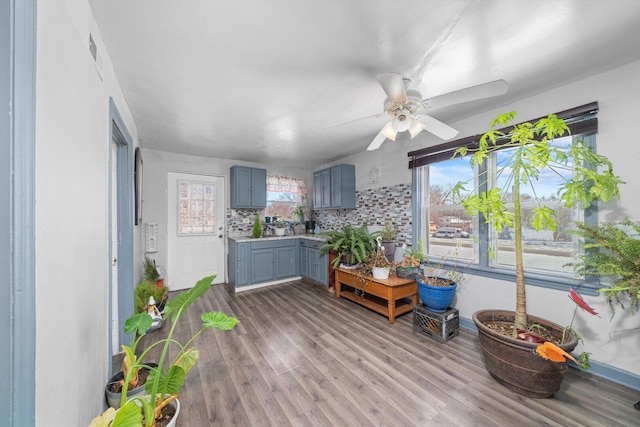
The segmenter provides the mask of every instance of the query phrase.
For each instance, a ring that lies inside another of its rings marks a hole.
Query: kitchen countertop
[[[276,236],[271,236],[258,238],[254,238],[250,236],[245,235],[241,236],[229,236],[228,238],[233,240],[237,242],[237,243],[241,242],[264,241],[282,240],[295,239],[301,238],[302,239],[314,241],[326,242],[326,237],[318,236],[310,234],[292,234],[294,235]]]

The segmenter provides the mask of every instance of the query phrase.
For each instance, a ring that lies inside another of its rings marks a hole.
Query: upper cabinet
[[[355,165],[340,164],[314,173],[314,208],[355,209]]]
[[[230,170],[230,203],[232,209],[243,208],[265,208],[267,203],[267,197],[266,184],[267,176],[266,169],[253,168],[242,166],[232,166]]]

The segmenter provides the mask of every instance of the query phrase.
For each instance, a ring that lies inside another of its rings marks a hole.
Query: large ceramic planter
[[[423,282],[417,281],[419,296],[424,305],[428,310],[436,312],[445,312],[450,307],[455,295],[457,287],[457,284],[450,280],[446,279],[438,279],[441,280],[445,280],[450,284],[447,286],[433,286]]]
[[[105,388],[105,393],[108,405],[116,409],[120,408],[120,404],[122,393],[120,392],[114,392],[110,391],[110,386],[112,383],[116,383],[123,379],[124,374],[121,370],[111,378],[107,384]],[[133,396],[144,394],[145,384],[127,391],[127,399]],[[147,364],[152,367],[157,367],[157,364],[153,363]]]
[[[551,397],[560,387],[565,375],[567,368],[566,362],[559,363],[546,360],[536,354],[535,349],[538,344],[512,338],[499,333],[484,325],[488,322],[502,322],[513,323],[515,316],[515,312],[500,310],[482,310],[473,314],[473,321],[478,329],[479,339],[483,354],[487,371],[499,382],[506,387],[518,393],[529,397],[540,398]],[[528,316],[528,323],[543,325],[554,337],[561,339],[564,328],[556,324],[535,316]],[[560,346],[564,351],[571,352],[577,345],[577,339],[573,334],[569,342]]]

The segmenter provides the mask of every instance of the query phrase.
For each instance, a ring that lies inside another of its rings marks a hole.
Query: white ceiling
[[[504,79],[511,85],[508,93],[499,97],[429,110],[430,115],[449,124],[482,110],[497,107],[548,89],[640,59],[640,0],[233,0],[90,0],[95,18],[136,123],[142,146],[160,150],[277,165],[310,168],[366,149],[388,118],[370,118],[383,112],[384,93],[375,77],[382,72],[400,72],[426,98],[497,79]],[[440,142],[425,131],[410,142],[406,131],[396,140],[413,150]]]

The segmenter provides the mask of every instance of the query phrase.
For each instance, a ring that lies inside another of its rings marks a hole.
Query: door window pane
[[[215,202],[215,185],[211,183],[206,183],[195,181],[178,180],[178,185],[178,235],[189,235],[210,234],[214,233],[215,227],[215,218],[214,214]]]

